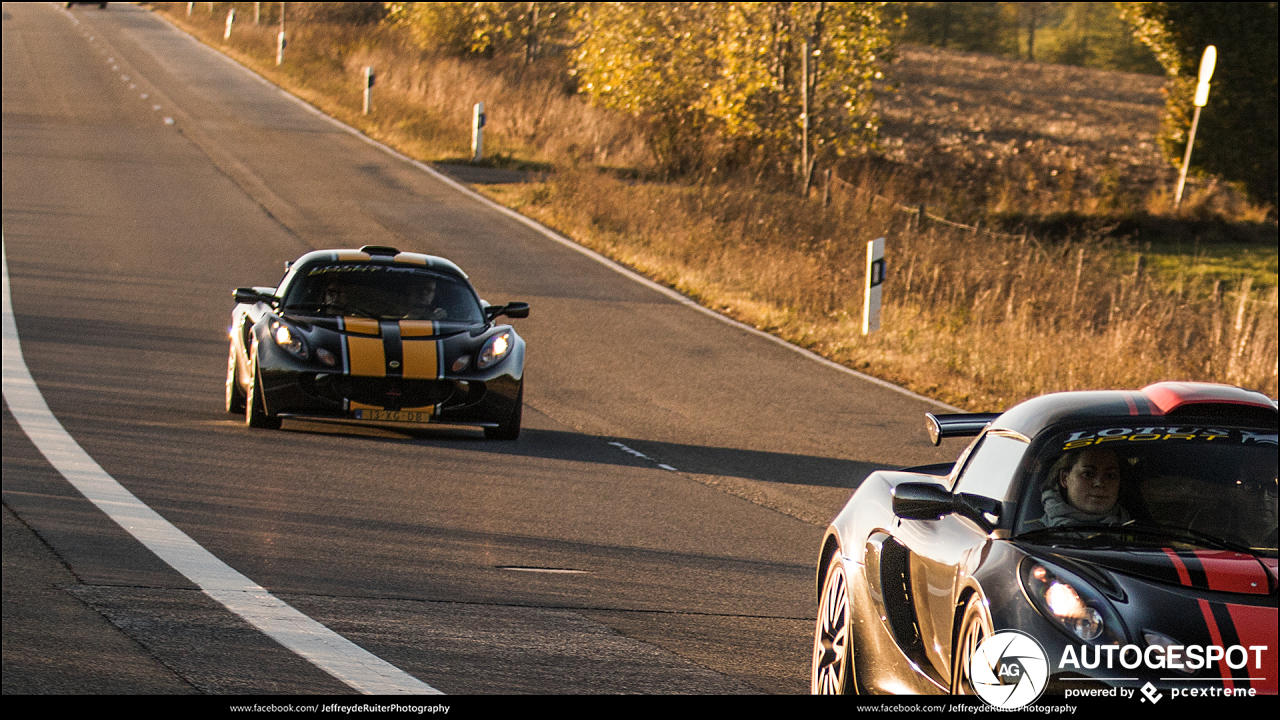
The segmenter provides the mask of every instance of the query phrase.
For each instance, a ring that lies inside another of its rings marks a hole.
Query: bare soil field
[[[877,104],[886,154],[890,159],[922,168],[935,165],[940,158],[959,168],[1001,168],[1016,158],[1034,157],[1048,169],[1091,168],[1115,167],[1127,182],[1150,186],[1176,175],[1157,150],[1155,140],[1164,103],[1162,77],[1020,61],[1001,57],[908,45],[900,48],[897,59],[886,71],[888,81]]]

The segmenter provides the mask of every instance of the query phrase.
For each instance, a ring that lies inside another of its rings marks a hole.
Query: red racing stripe
[[[1240,643],[1246,648],[1261,646],[1267,648],[1261,652],[1261,667],[1258,667],[1254,651],[1250,650],[1247,668],[1254,688],[1261,694],[1276,694],[1278,690],[1277,677],[1278,671],[1276,646],[1278,626],[1278,613],[1276,608],[1227,604],[1226,607],[1230,616]]]
[[[1213,644],[1225,648],[1220,630],[1213,616],[1212,609],[1209,602],[1204,599],[1199,599],[1198,602],[1206,623]],[[1218,660],[1219,673],[1223,680],[1224,688],[1234,689],[1234,682],[1231,676],[1231,671],[1224,658]]]
[[[1218,551],[1196,550],[1194,554],[1200,562],[1205,572],[1210,590],[1248,594],[1267,595],[1270,589],[1266,571],[1256,558],[1250,555],[1231,551]]]
[[[1132,416],[1136,416],[1140,414],[1136,403],[1133,397],[1132,393],[1126,392],[1122,394],[1122,395],[1129,409],[1129,414]]]
[[[1185,586],[1192,587],[1192,582],[1188,571],[1184,563],[1174,550],[1167,548],[1163,548],[1164,552],[1170,557],[1179,577],[1180,582]]]

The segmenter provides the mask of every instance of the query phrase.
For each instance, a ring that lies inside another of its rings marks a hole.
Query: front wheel
[[[980,595],[974,594],[968,601],[961,621],[955,653],[953,653],[952,682],[952,695],[971,695],[976,694],[973,688],[970,666],[972,659],[983,642],[992,635],[991,624],[984,610],[985,604]]]
[[[225,406],[228,413],[238,414],[245,411],[245,394],[240,382],[237,358],[234,345],[232,343],[229,353],[227,371],[225,397]]]
[[[521,382],[515,402],[515,407],[511,414],[497,427],[484,427],[484,434],[487,439],[506,440],[517,440],[520,434],[522,419],[523,397],[523,380]]]
[[[260,375],[255,357],[250,370],[252,375],[248,394],[245,400],[245,422],[248,427],[255,428],[277,429],[281,427],[281,418],[267,414],[265,403],[261,391]]]
[[[838,548],[829,562],[821,595],[815,632],[811,673],[811,690],[812,694],[837,695],[855,694],[851,616],[848,580]]]

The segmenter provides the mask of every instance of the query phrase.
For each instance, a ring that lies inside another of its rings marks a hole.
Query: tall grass
[[[978,232],[921,219],[903,208],[918,203],[924,170],[866,162],[842,168],[843,180],[808,200],[759,178],[711,177],[677,183],[645,181],[649,158],[632,121],[589,106],[566,89],[564,75],[552,68],[430,57],[387,28],[311,24],[294,27],[284,68],[274,65],[274,28],[246,27],[225,44],[221,35],[225,7],[186,19],[185,4],[172,4],[169,17],[327,112],[420,159],[436,161],[468,157],[471,106],[479,100],[487,103],[486,145],[503,165],[555,168],[540,180],[486,191],[574,238],[719,310],[840,362],[965,408],[992,409],[1053,390],[1137,386],[1164,379],[1221,381],[1277,395],[1277,298],[1274,272],[1227,275],[1207,271],[1198,257],[1162,258],[1157,276],[1136,257],[1134,247],[1109,238],[1114,222],[1066,222],[1050,232]],[[1027,175],[983,176],[980,202],[991,214],[965,220],[997,224],[1007,215],[1147,206],[1150,213],[1169,213],[1159,189],[1142,199],[1102,178],[1028,187]],[[863,337],[860,330],[866,241],[885,236],[890,273],[885,289],[881,331]],[[360,77],[366,64],[378,70],[372,115],[361,115]],[[1194,214],[1213,215],[1213,195],[1193,200]],[[942,208],[972,207],[963,196],[942,196]],[[639,168],[639,172],[610,172],[597,166]],[[1185,207],[1169,223],[1187,220]]]
[[[586,170],[556,174],[545,186],[526,188],[521,209],[721,311],[842,362],[955,404],[975,408],[1001,407],[1040,393],[1069,389],[1141,386],[1164,378],[1232,383],[1276,395],[1276,285],[1256,289],[1252,274],[1228,283],[1206,273],[1189,258],[1175,288],[1150,276],[1141,264],[1119,265],[1120,253],[1096,236],[1049,242],[1027,237],[995,236],[917,220],[900,208],[906,190],[874,170],[831,198],[830,204],[728,185],[674,186],[626,182]],[[884,288],[882,331],[861,335],[862,290],[867,239],[885,236],[890,274]]]

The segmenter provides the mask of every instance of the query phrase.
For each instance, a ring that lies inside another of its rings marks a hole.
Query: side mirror
[[[250,288],[236,288],[233,293],[234,299],[237,304],[253,304],[261,302],[273,305],[277,298],[273,294],[261,292],[258,288],[248,287]]]
[[[497,306],[489,306],[485,308],[486,317],[491,320],[501,315],[505,315],[511,318],[527,318],[529,313],[529,304],[526,302],[512,302],[505,305]]]
[[[944,487],[931,483],[903,483],[896,486],[893,490],[892,508],[895,515],[902,519],[919,520],[936,520],[954,511],[952,494]]]
[[[894,488],[892,504],[894,514],[899,518],[911,520],[936,520],[948,514],[957,513],[972,520],[989,532],[997,526],[1003,505],[997,500],[967,493],[953,495],[944,487],[931,483],[902,483]]]

